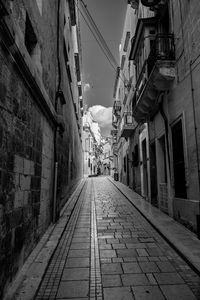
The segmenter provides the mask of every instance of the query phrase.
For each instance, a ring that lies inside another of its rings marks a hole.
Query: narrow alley
[[[130,300],[152,299],[181,300],[200,299],[200,84],[200,1],[162,0],[18,0],[0,0],[0,300],[41,300],[45,299],[76,300]]]
[[[102,299],[106,300],[153,299],[185,300],[200,299],[200,278],[170,246],[131,203],[127,199],[119,190],[110,177],[87,178],[73,198],[77,200],[61,236],[36,292],[32,290],[34,300],[51,299]],[[28,299],[31,295],[30,287],[25,291],[16,295],[16,299]],[[134,196],[133,203],[141,196],[131,191]],[[44,247],[46,256],[49,249]],[[55,229],[58,232],[59,223]],[[28,293],[29,297],[24,294]]]

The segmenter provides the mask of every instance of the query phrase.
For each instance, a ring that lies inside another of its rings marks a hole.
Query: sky
[[[111,127],[111,122],[113,99],[113,92],[116,73],[116,69],[112,67],[101,49],[81,15],[80,14],[81,37],[83,77],[84,95],[84,102],[90,110],[94,118],[100,125],[102,134],[106,136],[109,134]],[[121,38],[127,4],[127,0],[84,0],[88,10],[112,53],[119,65],[119,46]]]

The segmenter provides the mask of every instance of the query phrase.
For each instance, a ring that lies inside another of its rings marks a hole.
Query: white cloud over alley
[[[108,136],[110,135],[110,131],[112,128],[112,107],[107,107],[100,105],[94,105],[89,108],[89,110],[91,113],[94,120],[98,122],[99,125],[101,130],[101,134],[104,136]],[[88,82],[84,84],[84,93],[87,95],[88,92],[90,92],[91,88],[90,82],[89,84]]]
[[[91,111],[92,117],[93,117],[95,121],[97,121],[99,125],[101,130],[101,134],[104,136],[106,136],[110,135],[110,131],[112,128],[112,107],[106,107],[99,105],[95,105],[89,108],[90,113]]]

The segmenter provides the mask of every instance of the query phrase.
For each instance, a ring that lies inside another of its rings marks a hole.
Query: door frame
[[[186,130],[185,113],[184,111],[180,113],[177,118],[174,119],[170,124],[170,129],[169,133],[170,139],[170,148],[171,158],[170,156],[171,164],[171,170],[173,170],[171,173],[171,180],[173,189],[175,190],[175,181],[174,174],[173,157],[173,149],[172,132],[172,128],[177,122],[181,121],[182,127],[183,145],[184,164],[185,170],[185,183],[186,191],[189,185],[189,179],[188,160],[188,152],[187,145]],[[174,194],[175,196],[175,192],[174,190]]]

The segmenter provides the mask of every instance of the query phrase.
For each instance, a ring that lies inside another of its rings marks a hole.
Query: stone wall
[[[1,19],[0,38],[0,157],[0,263],[1,267],[0,278],[0,299],[4,290],[12,280],[49,225],[52,221],[53,207],[54,168],[55,158],[55,145],[57,150],[58,164],[57,204],[57,216],[67,200],[69,195],[75,187],[82,175],[82,152],[80,131],[78,127],[68,76],[65,66],[63,52],[59,51],[62,68],[62,88],[66,103],[63,107],[63,119],[65,130],[57,133],[55,142],[55,135],[57,123],[57,115],[54,107],[55,103],[58,77],[56,51],[57,0],[43,1],[42,6],[40,1],[24,0],[10,2],[10,14]],[[25,41],[27,22],[27,14],[37,40],[36,50],[33,56]],[[60,39],[60,49],[63,49],[63,10],[61,10]]]
[[[0,285],[2,288],[8,278],[12,277],[27,257],[35,244],[50,222],[50,206],[52,187],[53,132],[39,110],[26,86],[24,85],[14,67],[6,57],[6,53],[0,48],[0,63],[2,67],[0,75],[1,88],[0,93],[0,195],[0,239],[1,243],[0,252],[0,262],[1,266]]]
[[[200,47],[199,24],[199,19],[200,5],[199,1],[180,1],[172,0],[170,3],[170,15],[171,29],[174,34],[175,39],[176,77],[169,90],[165,95],[163,105],[164,111],[168,119],[169,131],[168,137],[170,154],[170,165],[167,171],[168,197],[169,214],[174,216],[179,221],[193,230],[196,230],[196,214],[198,214],[199,198],[200,193],[199,188],[197,150],[200,158],[200,106],[199,102],[200,92],[199,82],[200,74]],[[173,163],[173,150],[171,129],[173,125],[178,119],[182,119],[183,142],[184,150],[185,176],[187,195],[187,199],[175,198],[174,168]],[[159,169],[158,144],[160,137],[166,134],[163,119],[159,111],[150,122],[149,126],[150,132],[150,142],[156,140],[157,155],[157,176],[159,185],[161,169]],[[196,124],[197,146],[196,144],[194,116],[196,119]],[[166,158],[168,161],[168,154],[166,150]]]
[[[185,153],[186,182],[187,186],[187,199],[174,199],[174,213],[176,217],[185,223],[185,224],[194,229],[196,228],[196,215],[198,212],[198,205],[200,192],[199,189],[197,150],[200,158],[200,106],[199,102],[200,92],[199,84],[200,72],[200,46],[199,25],[200,1],[172,1],[174,18],[174,30],[176,45],[177,71],[177,79],[169,95],[169,121],[172,122],[182,115],[184,139]],[[195,130],[195,126],[196,128],[197,145],[196,146]],[[180,18],[176,17],[179,13]],[[194,118],[196,118],[196,123],[195,125]],[[189,210],[191,213],[187,214]]]

